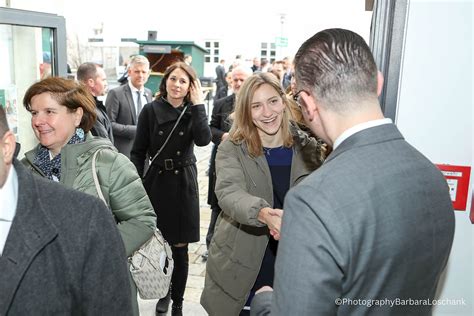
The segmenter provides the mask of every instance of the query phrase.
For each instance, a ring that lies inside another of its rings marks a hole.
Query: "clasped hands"
[[[279,240],[280,238],[280,232],[283,213],[283,209],[275,209],[267,207],[265,207],[260,210],[258,218],[259,220],[267,225],[269,229],[271,234],[275,240]]]

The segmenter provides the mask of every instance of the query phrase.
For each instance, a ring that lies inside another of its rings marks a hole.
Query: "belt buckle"
[[[174,168],[173,160],[171,159],[166,159],[164,160],[165,166],[165,170],[173,170]]]

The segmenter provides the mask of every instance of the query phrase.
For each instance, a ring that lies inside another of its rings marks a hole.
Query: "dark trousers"
[[[220,215],[221,209],[218,207],[220,206],[214,205],[216,206],[211,206],[211,216],[207,234],[206,237],[206,241],[207,249],[209,249],[209,246],[213,236],[215,228],[215,226],[219,213]]]

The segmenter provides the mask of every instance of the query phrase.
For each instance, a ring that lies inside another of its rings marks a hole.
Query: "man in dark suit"
[[[216,91],[218,91],[227,86],[226,78],[225,64],[225,60],[223,59],[221,59],[219,64],[217,65],[215,70],[216,74]]]
[[[210,159],[208,193],[208,203],[211,207],[211,217],[206,238],[206,245],[209,247],[213,234],[217,218],[221,210],[218,204],[217,198],[214,192],[216,178],[215,165],[215,161],[218,145],[228,137],[228,133],[232,124],[229,115],[233,112],[235,103],[235,95],[239,90],[244,81],[252,74],[251,70],[241,66],[237,66],[232,72],[232,86],[233,94],[216,101],[213,108],[210,125],[213,146]],[[202,257],[207,260],[207,251]]]
[[[152,91],[144,86],[148,79],[150,71],[149,66],[149,62],[147,58],[140,55],[135,55],[130,61],[128,72],[129,77],[128,84],[115,88],[109,91],[106,101],[106,105],[107,113],[112,123],[114,139],[114,144],[118,151],[129,157],[132,146],[134,141],[138,116],[143,106],[152,101]]]
[[[77,72],[77,79],[83,83],[86,86],[93,96],[96,103],[96,108],[97,118],[91,131],[94,136],[98,136],[104,138],[108,138],[113,144],[113,135],[112,126],[104,105],[103,102],[98,99],[99,96],[104,96],[107,89],[107,81],[105,72],[101,66],[97,64],[89,62],[79,65]]]
[[[395,125],[383,116],[378,100],[383,81],[368,46],[360,36],[348,30],[330,29],[319,32],[301,46],[295,58],[295,70],[297,90],[295,97],[310,128],[334,148],[323,165],[288,193],[285,200],[280,242],[276,261],[273,303],[270,288],[264,288],[253,301],[252,315],[264,315],[270,308],[273,315],[430,315],[435,294],[441,274],[447,263],[454,235],[454,216],[447,184],[439,170],[423,155],[407,143]]]
[[[15,137],[8,128],[4,110],[0,106],[0,200],[2,204],[0,211],[0,315],[70,315],[74,314],[95,315],[131,315],[130,287],[127,270],[125,249],[114,220],[106,206],[98,199],[86,194],[69,189],[57,183],[34,176],[14,157],[15,147]]]

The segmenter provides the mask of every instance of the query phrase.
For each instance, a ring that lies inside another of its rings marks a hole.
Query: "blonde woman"
[[[279,80],[271,73],[258,73],[248,78],[243,84],[237,96],[233,122],[228,139],[219,145],[216,161],[217,178],[215,192],[222,210],[217,221],[213,238],[210,247],[206,270],[205,287],[201,297],[201,303],[210,315],[244,315],[249,313],[249,306],[255,290],[264,285],[272,285],[274,265],[284,207],[283,203],[286,192],[321,165],[323,160],[320,144],[298,128],[290,121],[289,102],[281,87]]]

